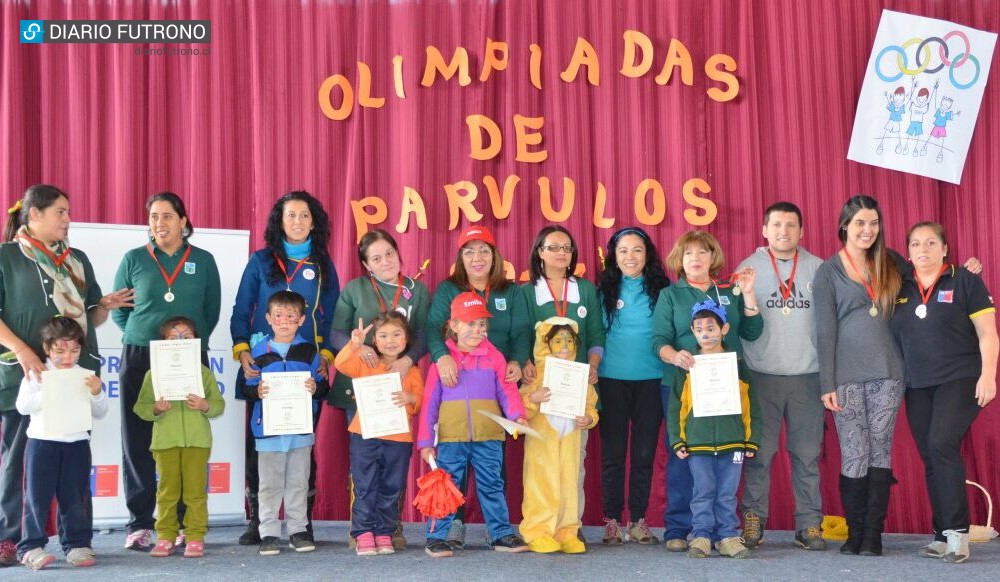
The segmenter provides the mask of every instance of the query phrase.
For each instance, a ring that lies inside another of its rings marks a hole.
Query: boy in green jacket
[[[691,330],[698,342],[699,350],[691,374],[678,367],[678,376],[671,393],[670,416],[667,420],[671,446],[678,459],[688,459],[694,483],[691,505],[693,538],[689,545],[688,558],[710,557],[712,543],[721,555],[744,559],[750,553],[739,537],[736,493],[741,477],[743,459],[753,457],[758,448],[756,430],[759,420],[759,412],[751,393],[749,372],[742,361],[737,360],[738,390],[727,399],[721,396],[732,387],[725,381],[725,366],[713,366],[701,356],[724,354],[728,351],[722,340],[729,330],[725,309],[709,299],[693,305]],[[739,414],[725,411],[738,404]],[[692,374],[700,378],[696,388]]]

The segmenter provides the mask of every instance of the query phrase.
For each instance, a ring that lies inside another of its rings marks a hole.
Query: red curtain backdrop
[[[55,183],[71,194],[75,220],[144,224],[143,200],[152,193],[169,188],[185,197],[197,226],[250,229],[256,248],[274,198],[291,189],[308,189],[324,201],[334,221],[333,256],[343,281],[361,274],[354,250],[357,231],[349,202],[372,196],[386,200],[388,230],[400,223],[404,187],[416,189],[426,206],[427,229],[418,228],[415,215],[399,236],[408,273],[430,260],[424,279],[432,289],[456,258],[445,185],[467,180],[478,186],[477,208],[518,273],[526,269],[530,240],[543,224],[538,178],[549,177],[556,209],[565,197],[564,177],[575,183],[575,205],[565,224],[575,235],[589,279],[598,271],[598,249],[612,230],[595,227],[592,217],[600,183],[607,192],[605,216],[616,218],[614,228],[636,223],[634,192],[647,177],[660,181],[665,192],[666,217],[649,228],[664,253],[685,229],[683,184],[693,177],[707,181],[719,216],[706,228],[718,236],[732,266],[760,244],[761,209],[775,200],[789,199],[804,208],[805,247],[824,257],[836,251],[836,219],[842,201],[858,191],[878,197],[886,210],[885,231],[892,246],[903,249],[905,228],[918,220],[940,220],[950,232],[952,257],[981,257],[988,286],[1000,290],[1000,243],[994,235],[1000,137],[1000,90],[995,79],[988,84],[960,187],[845,160],[856,102],[882,8],[948,20],[992,32],[1000,29],[1000,14],[991,0],[913,0],[852,2],[742,1],[446,2],[441,0],[385,2],[134,2],[106,0],[80,2],[3,2],[0,26],[0,192],[8,206],[33,182]],[[210,56],[136,55],[137,45],[19,45],[20,19],[212,19],[213,33]],[[902,415],[896,433],[893,466],[900,480],[891,500],[889,531],[925,532],[931,527],[922,467]],[[327,409],[320,430],[318,519],[348,519],[347,448],[342,412]],[[998,404],[981,412],[964,447],[970,478],[1000,492]],[[371,96],[387,98],[382,109],[356,107],[347,121],[331,121],[319,110],[318,89],[327,76],[343,73],[359,96],[359,60],[372,70]],[[421,88],[426,48],[436,45],[448,60],[460,45],[468,50],[472,83],[461,88],[456,77]],[[503,129],[503,152],[491,161],[473,161],[465,118],[473,113],[489,116]],[[543,143],[549,158],[540,165],[515,161],[514,116],[544,117]],[[723,86],[704,75],[705,60],[717,52],[732,56],[738,64],[739,96],[726,104],[708,98],[706,89]],[[651,38],[655,49],[651,71],[639,79],[622,76],[623,32],[633,29]],[[787,456],[775,458],[770,528],[793,527]],[[822,469],[825,512],[840,513],[837,483],[839,456],[835,430],[828,418]],[[589,85],[585,66],[573,83],[560,80],[580,37],[590,42],[600,61],[599,86]],[[599,438],[593,431],[587,463],[587,524],[601,522]],[[652,80],[662,67],[672,38],[684,43],[693,64],[692,85],[684,85],[679,70],[662,86]],[[482,179],[493,176],[501,186],[510,175],[519,177],[509,217],[495,218]],[[509,44],[509,67],[480,82],[487,38]],[[519,520],[521,443],[508,450],[512,519]],[[652,524],[662,524],[665,454],[660,451],[649,515]],[[541,91],[530,83],[531,43],[541,46]],[[402,55],[405,100],[393,94],[393,56]],[[975,495],[974,522],[985,522],[983,505]],[[411,478],[424,470],[414,459]]]

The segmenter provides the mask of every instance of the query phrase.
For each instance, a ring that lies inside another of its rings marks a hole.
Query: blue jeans
[[[501,476],[503,445],[502,441],[452,442],[437,444],[436,460],[439,467],[450,474],[456,486],[464,480],[467,468],[470,463],[475,473],[477,496],[489,533],[489,539],[496,540],[515,533],[509,521],[509,512],[504,490],[504,482]],[[454,513],[438,520],[427,520],[426,536],[429,543],[433,540],[444,540],[455,517]]]
[[[694,483],[694,494],[690,504],[692,515],[692,529],[693,537],[707,537],[713,542],[738,535],[739,521],[737,513],[737,499],[736,495],[742,472],[743,451],[721,453],[717,456],[703,455],[693,455],[689,457],[688,462]]]
[[[679,459],[671,451],[669,434],[665,431],[666,448],[668,455],[666,474],[667,504],[664,514],[665,531],[664,540],[677,539],[685,539],[692,530],[692,511],[691,504],[694,485],[688,460]],[[660,390],[664,419],[669,418],[670,386],[661,385]]]

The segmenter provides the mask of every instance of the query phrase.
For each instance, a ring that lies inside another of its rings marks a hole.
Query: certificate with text
[[[93,371],[82,369],[59,369],[43,371],[41,375],[43,432],[44,436],[53,437],[71,433],[88,431],[93,428],[90,393],[85,383],[87,377],[94,375]]]
[[[402,391],[401,377],[397,372],[352,379],[360,424],[363,438],[368,439],[410,432],[410,425],[405,406],[401,407],[394,403],[393,394]]]
[[[586,399],[590,369],[590,365],[568,360],[564,360],[549,356],[545,361],[544,372],[542,386],[550,390],[550,397],[548,401],[541,403],[540,408],[542,413],[574,420],[578,417],[583,416],[586,410]]]
[[[201,339],[186,339],[184,340],[156,340],[150,342],[150,364],[152,383],[156,400],[164,399],[172,401],[185,400],[190,393],[204,398],[204,389],[202,385]]]
[[[742,410],[736,352],[725,352],[727,353],[699,355],[694,356],[695,363],[690,372],[692,405],[693,416],[700,417],[741,414]]]
[[[313,395],[306,389],[306,382],[312,375],[307,371],[290,372],[261,373],[261,382],[269,387],[267,394],[262,400],[263,432],[265,436],[307,434],[313,433]]]

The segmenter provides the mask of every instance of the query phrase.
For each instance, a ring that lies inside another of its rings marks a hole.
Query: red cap
[[[478,294],[471,292],[464,292],[456,296],[451,304],[451,319],[466,322],[470,322],[479,319],[492,317],[484,301]]]
[[[481,241],[488,244],[493,247],[497,247],[492,233],[487,227],[481,226],[471,226],[463,230],[459,238],[458,244],[459,250],[471,241]]]

